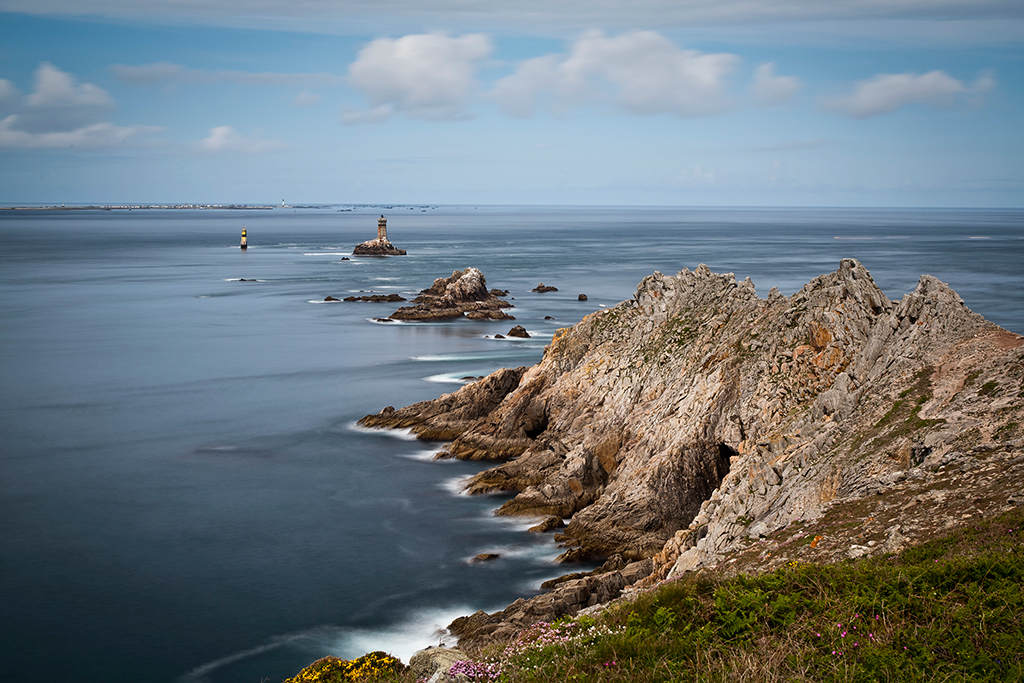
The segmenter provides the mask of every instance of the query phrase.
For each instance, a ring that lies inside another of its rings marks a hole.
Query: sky
[[[0,204],[69,203],[387,203],[571,205],[1024,207],[1024,2],[1017,0],[545,0],[30,0],[0,0]]]

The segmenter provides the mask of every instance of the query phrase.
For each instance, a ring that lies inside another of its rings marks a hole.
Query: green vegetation
[[[534,626],[475,666],[463,666],[462,672],[479,672],[468,679],[514,683],[560,683],[564,681],[619,681],[640,683],[706,681],[809,681],[822,682],[893,681],[1018,681],[1024,677],[1024,511],[1018,509],[983,524],[969,526],[897,555],[819,566],[793,561],[780,570],[755,576],[688,575],[599,615]],[[414,683],[408,672],[384,680]]]
[[[998,383],[994,381],[989,381],[984,384],[978,392],[979,396],[992,396],[996,395],[996,391],[998,387]]]
[[[876,450],[883,448],[899,437],[909,435],[922,429],[945,423],[945,419],[924,419],[919,416],[920,409],[932,398],[931,381],[932,367],[927,367],[916,373],[913,385],[900,393],[899,398],[885,415],[876,422],[871,429],[859,435],[852,444],[851,449],[855,450],[867,440],[871,440],[871,449]]]

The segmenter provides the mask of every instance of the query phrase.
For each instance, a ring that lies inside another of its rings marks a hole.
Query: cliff
[[[761,300],[749,279],[738,283],[732,274],[713,274],[705,265],[670,277],[657,273],[642,280],[633,298],[557,333],[539,365],[524,371],[503,371],[435,401],[363,419],[366,425],[412,427],[423,438],[449,439],[440,456],[505,462],[472,478],[470,492],[516,491],[497,514],[572,517],[558,539],[566,548],[561,560],[613,558],[612,598],[624,582],[645,585],[683,572],[728,564],[736,570],[772,566],[793,557],[822,561],[895,550],[954,523],[1024,502],[1024,458],[1020,457],[1024,340],[972,313],[950,287],[927,274],[899,303],[890,301],[859,262],[844,258],[835,272],[817,277],[789,298],[774,290]],[[538,604],[560,600],[549,594],[495,618],[475,614],[460,632],[510,633],[497,622],[519,626],[549,615]],[[608,591],[588,577],[575,579],[554,612],[571,613],[607,598]]]

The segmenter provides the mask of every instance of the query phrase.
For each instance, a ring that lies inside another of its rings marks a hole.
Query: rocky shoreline
[[[789,298],[774,290],[760,299],[750,281],[713,273],[706,267],[646,277],[631,300],[587,316],[574,328],[558,331],[537,367],[501,370],[456,392],[397,410],[389,407],[360,421],[366,427],[409,428],[421,439],[446,441],[438,456],[500,462],[470,480],[469,493],[515,492],[496,514],[572,518],[554,537],[565,549],[560,561],[606,559],[598,571],[561,581],[548,592],[491,615],[480,613],[457,620],[449,627],[469,651],[504,641],[531,623],[585,610],[689,571],[759,571],[793,560],[824,562],[897,550],[956,524],[1024,504],[1024,339],[972,313],[950,287],[927,274],[899,303],[890,301],[859,262],[844,258],[835,272],[817,277]]]

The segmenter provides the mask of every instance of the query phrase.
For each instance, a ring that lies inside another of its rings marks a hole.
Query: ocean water
[[[847,256],[861,260],[890,298],[899,299],[926,272],[951,284],[972,309],[1014,332],[1024,333],[1024,210],[882,210],[392,206],[259,211],[0,212],[0,680],[31,680],[171,683],[279,681],[327,653],[349,658],[377,648],[403,657],[444,637],[437,630],[461,614],[498,609],[563,572],[550,539],[525,532],[529,521],[493,517],[503,498],[461,496],[459,482],[483,465],[429,459],[437,445],[353,426],[359,416],[452,392],[464,377],[539,361],[552,331],[631,296],[642,277],[706,263],[714,270],[752,279],[763,297],[773,285],[788,295]],[[511,290],[517,322],[379,323],[396,305],[322,302],[360,292],[414,294],[437,278],[471,265],[482,269],[490,286]],[[355,243],[376,236],[376,216],[389,217],[389,235],[408,257],[343,259]],[[527,327],[531,340],[494,340],[515,323]],[[499,552],[502,559],[474,566],[466,560],[481,552]],[[557,293],[531,294],[539,281],[559,288]],[[237,243],[244,224],[251,247],[242,253]]]

